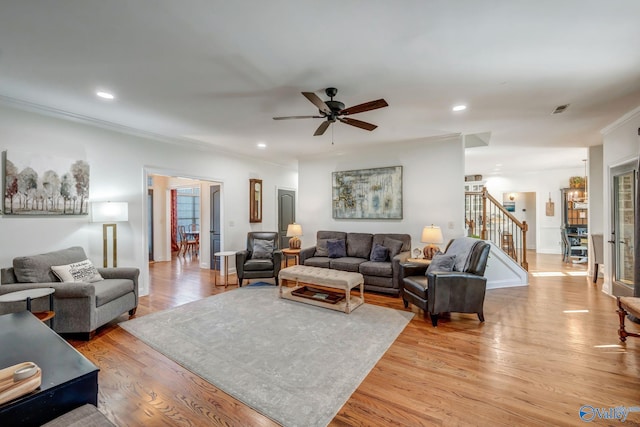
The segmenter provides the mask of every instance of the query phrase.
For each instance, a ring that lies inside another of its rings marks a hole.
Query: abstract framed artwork
[[[332,216],[336,219],[403,219],[402,196],[402,166],[389,167],[333,172],[332,177]]]
[[[88,215],[88,208],[90,176],[89,164],[83,160],[77,160],[27,153],[3,151],[4,172],[3,177],[4,198],[3,207],[3,215]]]

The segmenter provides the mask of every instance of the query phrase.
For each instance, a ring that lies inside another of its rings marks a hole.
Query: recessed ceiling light
[[[257,147],[263,149],[267,147],[266,143],[262,142],[258,142],[260,143],[257,143]]]
[[[458,111],[462,111],[466,109],[468,107],[465,105],[457,105],[453,107],[452,110],[456,112]]]
[[[115,97],[113,94],[105,91],[97,91],[96,94],[99,97],[105,99],[113,100]]]

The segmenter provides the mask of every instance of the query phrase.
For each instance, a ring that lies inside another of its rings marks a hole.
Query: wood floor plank
[[[415,312],[415,316],[331,422],[332,426],[450,426],[461,425],[500,426],[581,425],[578,412],[582,405],[605,408],[640,405],[640,340],[631,338],[622,346],[617,337],[618,320],[614,299],[601,292],[601,284],[592,284],[585,274],[584,266],[562,263],[561,256],[530,253],[530,286],[487,291],[484,310],[486,322],[480,323],[475,315],[453,313],[440,319],[437,329],[415,306],[404,309],[401,299],[378,294],[366,293],[366,303]],[[123,316],[98,331],[90,342],[68,340],[99,367],[99,409],[120,426],[271,426],[278,425],[141,342],[117,325],[128,317]],[[214,286],[214,272],[199,269],[198,259],[187,258],[150,265],[150,296],[141,297],[137,317],[235,289]],[[631,413],[625,425],[640,425],[640,413]],[[589,310],[585,313],[564,313],[576,309]],[[630,324],[629,330],[639,331],[638,325]]]

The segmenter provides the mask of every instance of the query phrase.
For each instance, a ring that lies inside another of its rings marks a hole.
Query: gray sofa
[[[301,250],[299,259],[300,265],[305,265],[361,273],[364,277],[364,285],[366,290],[390,294],[395,296],[399,296],[401,283],[400,264],[410,258],[411,244],[411,237],[407,234],[380,233],[376,234],[364,233],[352,233],[336,231],[317,231],[316,246],[306,248]],[[383,246],[393,246],[399,244],[396,242],[402,242],[398,253],[385,261],[371,261],[372,249],[376,244]],[[331,258],[326,254],[325,245],[329,241],[344,240],[346,244],[346,257]]]
[[[32,256],[18,257],[13,260],[13,267],[0,269],[0,295],[25,289],[49,287],[54,288],[54,330],[59,333],[79,333],[90,339],[97,328],[127,312],[134,316],[138,303],[138,284],[139,270],[135,268],[97,268],[104,280],[89,283],[85,282],[61,282],[52,271],[51,266],[66,265],[86,260],[87,257],[82,247],[72,247],[67,249]],[[25,302],[0,303],[0,315],[25,310]],[[40,298],[32,301],[32,311],[48,311],[49,298]]]

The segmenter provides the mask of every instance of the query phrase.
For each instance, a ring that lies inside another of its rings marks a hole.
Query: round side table
[[[289,257],[293,257],[294,259],[294,265],[298,265],[299,263],[299,255],[301,250],[299,249],[298,249],[285,248],[281,250],[285,258],[285,267],[288,267],[288,261]]]
[[[215,261],[224,257],[225,271],[225,280],[224,284],[218,285],[217,282],[217,278],[218,274],[216,272],[214,275],[214,286],[223,286],[226,288],[228,284],[229,257],[235,256],[236,252],[234,251],[222,251],[214,253],[214,271],[217,271],[216,264],[219,266],[220,263]]]
[[[0,296],[0,303],[5,302],[15,302],[26,301],[26,310],[31,311],[31,303],[32,299],[39,298],[46,296],[49,296],[49,311],[39,312],[32,313],[39,319],[44,322],[50,319],[50,327],[53,328],[53,318],[55,315],[53,304],[53,295],[56,289],[52,288],[36,288],[32,289],[29,289],[18,291],[8,293]]]

